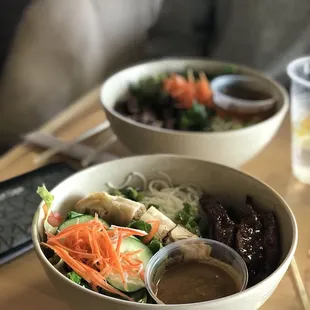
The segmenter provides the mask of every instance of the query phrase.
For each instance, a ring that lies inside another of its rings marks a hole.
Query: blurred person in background
[[[5,18],[1,18],[0,37],[5,39],[0,46],[1,75],[0,86],[0,149],[8,148],[19,141],[21,134],[36,128],[58,113],[80,96],[102,81],[109,74],[127,65],[143,60],[168,56],[191,56],[206,57],[243,64],[256,68],[286,84],[285,66],[291,59],[310,52],[310,0],[191,0],[47,0],[25,1],[15,0],[0,2],[13,9],[0,10]],[[18,24],[16,31],[14,24]]]

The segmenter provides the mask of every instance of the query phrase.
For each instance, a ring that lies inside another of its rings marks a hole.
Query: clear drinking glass
[[[290,63],[287,68],[287,72],[291,80],[291,121],[292,143],[291,149],[292,159],[292,170],[295,177],[300,181],[307,184],[310,184],[310,56],[308,57],[303,57],[295,60]]]

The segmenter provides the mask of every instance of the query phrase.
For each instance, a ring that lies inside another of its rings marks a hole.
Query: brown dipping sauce
[[[272,99],[270,95],[264,92],[257,90],[251,88],[245,85],[239,84],[240,85],[235,85],[228,87],[224,87],[222,90],[223,93],[231,97],[236,98],[243,100],[256,101]],[[226,110],[222,108],[217,106],[216,108],[219,115],[224,118],[231,118],[243,121],[251,121],[255,117],[262,120],[266,119],[272,116],[276,111],[276,105],[274,104],[272,108],[264,111],[252,113],[243,113],[232,109]]]
[[[233,85],[233,87],[227,87],[222,90],[223,93],[231,97],[240,99],[245,100],[253,101],[266,100],[271,98],[269,94],[241,85]],[[243,113],[232,109],[226,110],[222,108],[217,106],[216,108],[218,115],[224,118],[232,118],[237,120],[246,121],[251,121],[255,117],[262,120],[266,119],[272,116],[276,111],[276,104],[273,107],[267,110],[259,112],[251,113]]]
[[[208,301],[220,298],[234,294],[240,291],[241,287],[229,272],[216,265],[217,260],[216,259],[208,261],[193,261],[176,264],[169,267],[167,269],[163,274],[157,285],[157,298],[166,304],[181,304],[194,303]]]
[[[225,110],[219,107],[216,107],[217,114],[223,118],[226,118],[231,119],[229,118],[235,119],[241,121],[250,121],[255,117],[261,120],[262,121],[269,118],[270,117],[276,112],[276,108],[275,105],[272,109],[256,113],[252,114],[251,113],[245,114],[246,113],[237,112],[230,110]]]
[[[223,93],[230,96],[231,97],[238,98],[240,99],[253,101],[258,100],[266,100],[271,98],[270,95],[260,91],[252,89],[251,88],[240,85],[235,85],[232,87],[227,87],[223,89]]]

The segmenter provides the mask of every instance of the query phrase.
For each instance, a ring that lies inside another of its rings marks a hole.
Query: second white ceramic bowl
[[[257,205],[266,210],[274,211],[278,219],[280,229],[282,253],[281,264],[269,277],[252,287],[241,292],[224,298],[204,303],[180,305],[162,305],[142,304],[125,301],[102,295],[80,286],[70,280],[53,267],[44,255],[40,246],[40,242],[43,231],[44,210],[41,203],[33,219],[32,234],[35,250],[42,265],[48,277],[64,300],[75,310],[157,310],[254,310],[259,308],[271,295],[283,277],[293,257],[297,244],[297,225],[291,210],[283,199],[272,189],[267,185],[254,178],[236,170],[209,162],[170,155],[152,155],[131,157],[113,161],[89,168],[78,173],[65,180],[51,192],[56,197],[51,209],[55,212],[60,212],[64,217],[78,200],[92,192],[107,190],[106,182],[110,182],[121,185],[131,172],[135,171],[141,173],[149,180],[160,177],[157,172],[161,171],[169,175],[175,184],[196,184],[209,193],[220,198],[224,205],[237,206],[244,204],[246,195],[252,196]],[[139,186],[139,183],[131,185]]]
[[[260,152],[276,134],[288,110],[289,102],[287,91],[277,83],[254,70],[241,66],[209,60],[199,59],[166,59],[133,66],[113,75],[104,82],[101,89],[101,101],[112,128],[119,140],[135,154],[169,153],[193,157],[223,164],[233,167],[239,167]],[[224,74],[228,66],[234,66],[237,74],[246,74],[258,77],[266,89],[270,93],[277,99],[277,106],[275,114],[265,121],[246,128],[224,132],[192,132],[161,129],[139,123],[128,118],[115,111],[115,105],[127,92],[130,84],[136,83],[143,78],[166,72],[184,71],[189,68],[205,71],[212,74]]]

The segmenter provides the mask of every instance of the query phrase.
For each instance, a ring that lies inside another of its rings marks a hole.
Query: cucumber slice
[[[67,220],[64,222],[58,227],[58,231],[60,231],[66,228],[75,224],[88,222],[89,221],[94,220],[94,217],[90,215],[83,215],[81,216],[75,217],[71,219]],[[99,219],[102,223],[107,225],[108,228],[109,226],[104,220],[100,219]]]
[[[150,249],[139,240],[133,237],[128,237],[122,241],[120,249],[121,253],[132,252],[140,249],[143,250],[132,258],[137,259],[142,261],[145,270],[147,264],[153,255]],[[144,280],[133,276],[128,275],[127,282],[127,288],[126,290],[123,284],[120,275],[116,274],[115,275],[111,275],[106,279],[111,285],[120,290],[126,292],[134,292],[139,290],[145,286]]]

